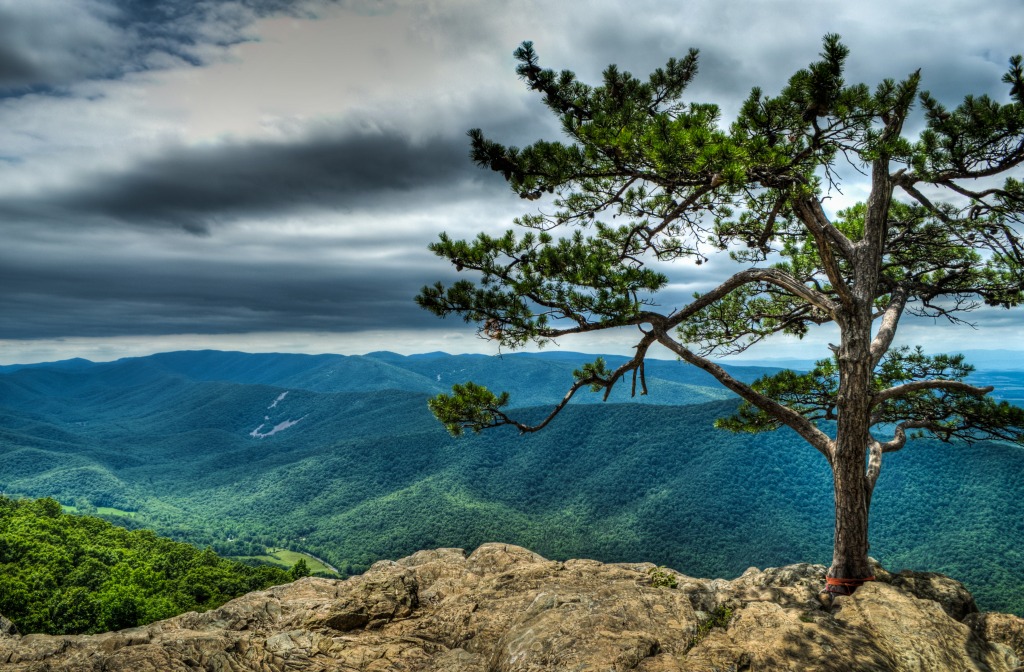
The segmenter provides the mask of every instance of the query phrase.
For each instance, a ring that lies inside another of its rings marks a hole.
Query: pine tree
[[[899,450],[917,434],[967,442],[988,438],[1024,442],[1024,410],[986,397],[991,390],[965,381],[972,369],[960,355],[927,355],[919,348],[892,347],[900,320],[907,314],[963,323],[965,313],[983,305],[1012,308],[1024,301],[1024,184],[1012,174],[1024,160],[1024,69],[1020,55],[1013,57],[1003,81],[1010,86],[1008,103],[971,95],[953,110],[919,89],[920,71],[870,87],[843,81],[848,50],[836,35],[826,35],[820,60],[794,74],[774,98],[755,87],[730,126],[722,125],[717,105],[686,102],[682,95],[697,73],[697,51],[656,70],[645,82],[610,65],[600,86],[584,85],[572,72],[543,69],[531,42],[517,49],[518,74],[561,121],[565,141],[539,141],[525,148],[501,145],[471,130],[472,160],[501,174],[519,196],[533,201],[552,193],[553,213],[529,213],[514,221],[523,231],[459,242],[443,234],[430,248],[460,270],[477,271],[481,278],[425,287],[416,301],[439,316],[459,315],[506,348],[582,333],[627,328],[638,330],[634,357],[613,371],[600,359],[578,370],[564,400],[538,425],[523,424],[505,413],[509,398],[469,382],[431,400],[431,409],[453,434],[508,424],[528,433],[545,427],[582,387],[607,393],[624,378],[645,394],[644,360],[655,344],[709,373],[743,400],[736,415],[716,422],[726,430],[757,432],[788,426],[823,455],[833,469],[836,517],[829,591],[847,594],[868,578],[868,510],[885,454]],[[780,332],[800,336],[827,322],[838,326],[839,342],[808,374],[786,371],[744,385],[710,358],[738,353]],[[668,285],[672,268],[699,266],[714,258],[715,265],[736,264],[733,276],[687,303],[660,310],[653,298]],[[866,201],[830,215],[823,203],[849,165],[863,173],[870,186]],[[914,138],[902,131],[916,100],[923,110],[925,129]]]

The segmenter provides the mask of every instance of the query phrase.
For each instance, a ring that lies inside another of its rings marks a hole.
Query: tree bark
[[[842,579],[866,579],[872,575],[868,557],[869,488],[865,471],[864,454],[863,450],[848,456],[838,456],[833,465],[835,500],[835,524],[833,560],[827,576]]]
[[[858,296],[857,305],[840,323],[842,338],[837,357],[840,379],[837,402],[837,430],[832,461],[835,507],[835,524],[833,562],[826,576],[848,582],[829,586],[830,593],[849,594],[859,585],[855,581],[869,578],[872,574],[868,558],[868,529],[870,498],[872,487],[867,474],[866,457],[872,437],[870,433],[873,366],[871,354],[871,305]]]

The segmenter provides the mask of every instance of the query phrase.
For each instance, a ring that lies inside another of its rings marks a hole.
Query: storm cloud
[[[484,176],[468,159],[468,140],[461,138],[431,138],[418,143],[396,132],[375,132],[340,136],[316,136],[292,143],[267,142],[175,150],[120,172],[89,175],[71,189],[25,199],[10,199],[0,204],[0,216],[30,221],[37,217],[47,224],[76,226],[105,219],[136,226],[173,226],[195,234],[209,234],[212,224],[246,217],[297,214],[316,209],[391,209],[444,199],[447,191]]]
[[[33,260],[33,264],[3,257],[0,280],[5,289],[0,295],[0,312],[6,317],[0,324],[0,339],[57,338],[72,335],[92,337],[156,334],[297,331],[355,332],[370,329],[435,327],[436,320],[414,306],[413,297],[423,283],[425,268],[386,262],[377,263],[372,273],[364,266],[307,265],[291,261],[256,264],[243,260],[220,259],[215,261],[167,260],[115,260],[101,254],[72,263],[62,260]]]
[[[669,3],[655,0],[594,0],[582,11],[577,3],[386,0],[273,0],[134,2],[127,0],[39,0],[22,3],[0,2],[0,338],[6,340],[4,361],[18,361],[17,348],[51,339],[58,353],[62,339],[152,337],[154,345],[176,334],[237,335],[271,344],[276,333],[338,334],[348,352],[389,348],[387,333],[416,333],[413,348],[438,349],[441,338],[473,331],[456,320],[439,321],[414,305],[417,289],[453,273],[425,249],[441,230],[460,236],[509,228],[514,217],[537,207],[512,195],[499,176],[471,164],[465,131],[476,126],[498,141],[520,145],[559,134],[557,122],[515,75],[512,52],[522,40],[534,40],[543,66],[572,69],[590,82],[611,62],[642,77],[693,46],[701,50],[700,72],[686,99],[719,103],[726,124],[754,85],[772,95],[799,68],[816,58],[823,34],[838,31],[851,49],[847,80],[874,83],[922,69],[923,87],[953,105],[967,92],[1006,98],[1000,79],[1009,57],[1023,49],[1024,17],[1016,0],[996,0],[965,11],[953,0],[901,3],[792,0]],[[728,270],[715,264],[674,270],[667,303],[717,281]],[[1015,312],[995,319],[994,339],[1021,332]],[[857,175],[833,201],[858,199]]]

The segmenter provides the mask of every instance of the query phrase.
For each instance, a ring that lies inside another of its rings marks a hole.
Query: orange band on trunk
[[[826,584],[829,585],[852,587],[857,587],[868,581],[875,581],[875,576],[866,577],[866,578],[854,579],[840,578],[830,577],[826,577]]]

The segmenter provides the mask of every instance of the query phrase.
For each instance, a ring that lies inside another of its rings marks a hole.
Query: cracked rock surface
[[[1021,666],[1024,655],[1024,619],[1006,614],[979,614],[969,593],[958,582],[938,574],[876,571],[878,579],[824,610],[815,595],[824,582],[824,566],[804,564],[746,572],[733,581],[696,579],[646,564],[606,564],[588,560],[550,561],[521,547],[488,543],[467,556],[461,549],[424,550],[402,560],[379,562],[364,574],[343,581],[311,578],[249,594],[203,614],[189,613],[140,628],[89,636],[18,635],[14,627],[0,627],[0,670],[125,672],[166,671],[243,672],[325,671],[524,672],[547,670],[668,672],[672,671],[813,670],[967,670],[1007,672]]]

